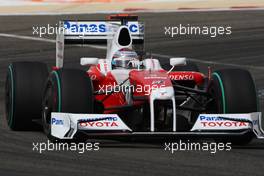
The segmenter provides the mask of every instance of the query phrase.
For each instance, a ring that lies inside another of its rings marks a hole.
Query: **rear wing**
[[[63,66],[64,50],[64,45],[73,44],[81,45],[90,44],[107,44],[108,41],[112,39],[114,35],[113,35],[116,30],[119,26],[123,24],[127,26],[131,34],[132,42],[134,49],[138,51],[144,50],[144,24],[133,19],[121,20],[113,19],[115,20],[97,21],[60,21],[59,26],[59,30],[57,34],[56,43],[56,65],[59,69]]]

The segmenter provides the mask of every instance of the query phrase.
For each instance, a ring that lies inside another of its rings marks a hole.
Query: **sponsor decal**
[[[219,121],[217,122],[201,122],[202,126],[205,127],[247,127],[248,125],[248,123],[244,122],[239,122],[231,121],[233,122],[225,121],[219,122]]]
[[[221,117],[217,116],[200,116],[199,118],[201,123],[203,127],[247,127],[248,125],[248,123],[244,121],[228,121]]]
[[[208,121],[223,121],[224,119],[218,116],[199,116],[200,120],[203,121],[203,120]]]
[[[63,125],[63,123],[64,125],[63,120],[54,118],[51,119],[51,124],[54,125]]]
[[[258,138],[262,138],[264,133],[264,132],[261,127],[260,120],[261,116],[261,112],[253,112],[255,113],[227,114],[200,114],[196,122],[191,130],[191,131],[204,130],[239,130],[250,129],[255,133]]]
[[[101,128],[110,127],[118,127],[119,125],[117,117],[102,117],[100,118],[93,118],[81,119],[78,121],[79,127],[96,127],[100,128],[101,126]]]
[[[248,121],[242,120],[239,119],[247,119],[245,118],[231,118],[235,120],[227,120],[228,117],[214,116],[210,116],[202,115],[200,116],[199,117],[199,121],[202,127],[215,128],[238,128],[248,127],[249,125]]]
[[[79,126],[82,127],[118,127],[118,124],[115,122],[104,122],[98,121],[100,122],[83,122],[79,123]]]
[[[145,80],[154,79],[159,79],[163,80],[167,79],[167,77],[163,77],[154,75],[152,75],[144,77]]]
[[[258,125],[259,124],[259,120],[253,120],[252,123],[254,125]]]
[[[153,82],[152,80],[152,85],[155,84],[164,84],[164,80],[154,80]]]
[[[64,26],[66,30],[71,30],[69,31],[77,33],[90,32],[99,32],[103,33],[106,32],[106,25],[104,23],[100,23],[96,22],[92,23],[82,22],[84,23],[78,22],[79,23],[66,21],[64,22]]]
[[[182,75],[169,75],[170,79],[175,80],[194,80],[194,75],[190,74],[184,74]]]
[[[68,31],[72,33],[85,33],[89,32],[94,33],[107,33],[107,23],[105,22],[83,22],[79,21],[79,22],[68,21],[64,21],[64,28]],[[131,33],[138,33],[140,29],[139,28],[138,22],[128,22],[127,25]]]

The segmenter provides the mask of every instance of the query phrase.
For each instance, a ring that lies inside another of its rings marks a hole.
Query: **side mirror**
[[[182,57],[178,57],[180,58],[170,58],[170,65],[174,67],[175,66],[186,65],[186,58]]]
[[[80,63],[82,66],[86,66],[97,65],[98,63],[98,58],[94,58],[84,57],[80,59]]]

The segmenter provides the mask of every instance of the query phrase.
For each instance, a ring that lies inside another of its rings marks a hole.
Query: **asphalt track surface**
[[[15,61],[29,60],[45,62],[50,65],[55,64],[55,43],[28,40],[6,37],[0,37],[0,143],[0,176],[14,176],[75,175],[158,175],[177,175],[181,176],[196,175],[217,175],[221,176],[232,175],[240,176],[253,175],[263,175],[264,162],[264,141],[255,140],[247,147],[236,147],[229,151],[220,151],[215,154],[204,151],[179,151],[172,154],[164,149],[164,140],[154,143],[107,141],[101,141],[100,150],[80,154],[73,151],[47,151],[41,154],[32,150],[32,142],[46,142],[47,138],[40,131],[20,132],[10,131],[7,126],[4,114],[4,81],[8,64]],[[183,56],[197,60],[201,70],[206,72],[207,61],[212,62],[210,65],[215,69],[230,67],[236,67],[249,69],[255,79],[259,93],[261,108],[263,112],[264,66],[264,11],[237,11],[229,12],[224,12],[153,13],[140,14],[140,19],[146,22],[146,47],[147,51],[157,54],[173,56]],[[0,33],[6,33],[20,35],[32,36],[32,26],[38,26],[57,23],[60,19],[102,19],[105,15],[69,15],[67,16],[24,16],[0,17]],[[232,26],[232,35],[213,38],[206,36],[184,36],[171,38],[164,35],[164,26],[174,26],[180,23],[198,25]],[[104,57],[105,51],[101,49],[96,49],[88,47],[82,48],[70,45],[66,50],[66,66],[73,67],[78,66],[79,58],[83,56],[93,56]],[[168,62],[168,58],[163,57],[161,62]],[[43,36],[53,38],[55,36]]]

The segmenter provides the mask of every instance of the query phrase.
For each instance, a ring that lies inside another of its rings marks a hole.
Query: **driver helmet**
[[[128,69],[133,67],[131,63],[131,61],[136,60],[138,60],[138,56],[136,52],[130,49],[126,49],[128,48],[124,49],[121,49],[114,54],[112,60],[112,64],[113,68],[126,68]]]

